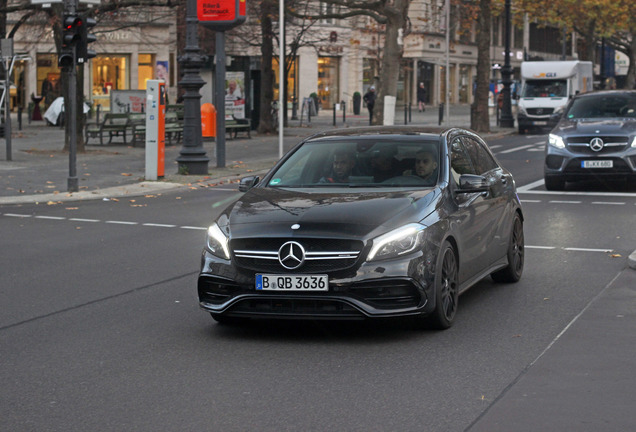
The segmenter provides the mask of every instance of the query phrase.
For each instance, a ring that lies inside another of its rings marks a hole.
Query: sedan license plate
[[[534,125],[539,126],[545,126],[547,125],[547,121],[534,121]]]
[[[328,275],[274,275],[256,274],[256,290],[281,291],[328,291]]]
[[[613,166],[613,161],[611,160],[588,160],[586,161],[582,161],[581,163],[581,167],[584,168],[612,168]]]

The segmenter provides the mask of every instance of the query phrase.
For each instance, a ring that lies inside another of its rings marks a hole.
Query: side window
[[[459,177],[463,174],[476,174],[475,170],[470,160],[465,151],[461,141],[459,138],[455,138],[451,144],[451,173],[457,185],[459,182]]]
[[[475,168],[477,174],[482,175],[494,169],[499,168],[496,162],[482,144],[474,139],[469,137],[461,137],[467,152],[471,159]]]

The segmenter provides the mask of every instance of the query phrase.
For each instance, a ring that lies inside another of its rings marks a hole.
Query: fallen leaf
[[[621,256],[621,254],[612,254],[611,257],[614,258],[620,258]]]
[[[122,176],[132,176],[132,174],[130,173],[121,173]]]

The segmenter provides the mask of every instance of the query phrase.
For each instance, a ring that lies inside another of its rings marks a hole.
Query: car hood
[[[611,119],[579,119],[575,120],[567,119],[562,119],[553,130],[553,133],[562,134],[591,135],[599,134],[618,134],[622,135],[636,133],[636,119],[624,118],[613,118]]]
[[[434,201],[440,196],[439,188],[414,191],[380,192],[365,192],[357,190],[343,193],[291,190],[267,188],[253,188],[240,199],[227,209],[217,222],[226,233],[232,237],[271,236],[331,236],[361,238],[378,231],[385,232],[389,229],[411,222],[416,222],[421,220],[435,209]],[[292,230],[292,225],[300,225]]]

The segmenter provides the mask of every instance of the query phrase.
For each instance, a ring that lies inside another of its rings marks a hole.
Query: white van
[[[556,112],[563,109],[570,98],[576,94],[591,91],[593,84],[593,67],[592,62],[580,61],[535,61],[521,63],[521,72],[522,84],[518,104],[517,118],[519,133],[523,135],[527,130],[535,128],[546,129],[554,125],[550,123],[550,117]]]

